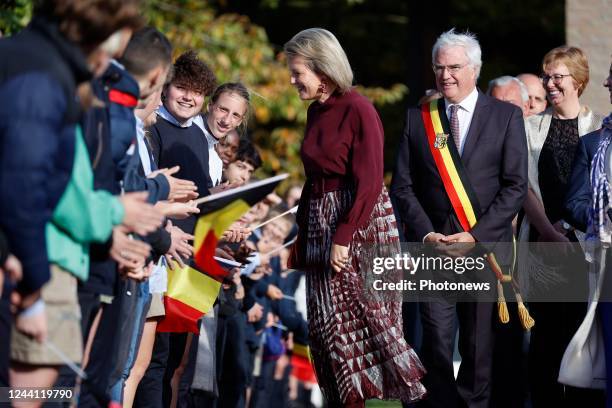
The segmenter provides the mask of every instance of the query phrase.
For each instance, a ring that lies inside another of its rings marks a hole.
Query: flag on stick
[[[309,347],[303,344],[296,343],[294,345],[291,360],[291,364],[292,368],[291,375],[301,381],[309,383],[315,383],[317,382],[313,366]]]
[[[168,268],[168,289],[164,296],[165,317],[158,323],[157,332],[186,332],[199,333],[199,328],[197,322],[201,317],[208,312],[213,305],[219,293],[221,283],[203,273],[191,262],[187,263],[181,269],[175,261],[175,269]]]
[[[183,268],[168,269],[168,291],[164,297],[164,304],[166,308],[166,315],[158,325],[157,331],[164,332],[188,332],[199,333],[197,321],[210,310],[217,297],[223,280],[229,276],[229,270],[224,268],[214,259],[217,243],[222,234],[237,220],[254,205],[263,199],[274,190],[277,185],[289,175],[283,174],[202,198],[196,201],[200,210],[200,216],[197,222],[194,235],[194,259]]]

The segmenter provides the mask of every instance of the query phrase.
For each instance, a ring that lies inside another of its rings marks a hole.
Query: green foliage
[[[252,94],[253,117],[250,123],[250,131],[254,141],[260,149],[264,164],[261,172],[268,174],[275,172],[289,172],[294,180],[302,177],[302,166],[298,155],[306,120],[307,103],[300,100],[295,90],[291,85],[284,55],[271,44],[264,28],[254,24],[247,17],[236,14],[224,14],[216,16],[214,10],[203,2],[195,0],[177,0],[171,1],[153,0],[148,3],[146,12],[150,22],[169,37],[175,48],[177,54],[189,49],[197,50],[201,58],[212,67],[220,82],[240,80],[248,87]],[[360,91],[378,105],[390,104],[401,100],[408,90],[403,84],[395,84],[390,89],[358,87]]]
[[[150,23],[169,37],[175,49],[175,57],[189,48],[198,51],[200,57],[212,67],[220,82],[241,81],[248,87],[252,95],[253,115],[249,123],[250,132],[254,141],[260,149],[264,164],[260,173],[289,172],[292,179],[302,179],[302,168],[299,151],[306,120],[307,103],[300,100],[295,89],[291,86],[285,58],[282,52],[270,42],[265,29],[251,22],[248,17],[233,13],[218,15],[208,2],[197,0],[150,0],[145,3],[144,12]],[[0,29],[6,34],[14,33],[26,25],[32,14],[32,0],[9,0],[0,7]],[[406,85],[396,84],[389,88],[375,87],[369,88],[358,86],[359,90],[379,106],[397,103],[403,99],[407,92]],[[269,7],[279,6],[277,0],[266,0]],[[350,4],[359,4],[364,0],[346,0]]]
[[[0,34],[5,35],[13,34],[23,28],[31,18],[33,5],[32,0],[5,0],[0,3]]]

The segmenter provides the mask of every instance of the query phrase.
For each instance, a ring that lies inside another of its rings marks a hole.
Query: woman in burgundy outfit
[[[307,180],[299,205],[298,220],[300,231],[293,259],[293,266],[306,270],[310,345],[319,384],[330,406],[364,407],[366,399],[400,399],[406,402],[421,399],[426,392],[420,381],[424,370],[417,356],[403,338],[401,311],[401,302],[383,300],[373,296],[364,296],[365,272],[359,268],[364,252],[374,245],[399,250],[399,238],[389,198],[383,183],[383,126],[373,105],[364,97],[352,89],[353,74],[345,53],[333,34],[323,29],[313,28],[298,33],[284,47],[291,75],[291,82],[297,89],[302,100],[311,100],[301,153]]]

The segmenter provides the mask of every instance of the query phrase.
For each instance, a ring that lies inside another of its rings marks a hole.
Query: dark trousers
[[[494,336],[493,371],[492,383],[491,406],[497,408],[523,408],[527,397],[528,389],[527,377],[528,373],[527,362],[527,354],[524,350],[525,338],[525,332],[518,317],[518,308],[516,302],[507,302],[510,317],[510,321],[503,325],[495,315],[493,324]]]
[[[219,386],[219,408],[244,408],[246,400],[246,391],[249,366],[248,361],[251,355],[247,349],[245,338],[246,315],[242,312],[238,312],[231,316],[226,318],[224,324],[220,325],[226,333],[223,334],[224,340],[222,359],[222,366],[218,376]]]
[[[185,349],[187,333],[169,333],[168,350],[168,357],[165,372],[163,378],[163,399],[164,407],[169,407],[171,402],[172,392],[171,385],[171,381],[176,369],[178,368],[181,362]]]
[[[119,293],[113,300],[112,304],[105,306],[96,335],[93,341],[88,364],[86,368],[87,380],[83,381],[79,403],[79,407],[106,407],[110,401],[110,387],[121,377],[121,373],[130,353],[132,334],[134,330],[134,326],[140,323],[134,316],[138,301],[138,283],[130,279],[121,282]]]
[[[276,360],[264,361],[262,363],[260,375],[254,378],[254,384],[252,388],[252,393],[250,403],[250,408],[264,408],[271,407],[274,401],[272,399],[274,383],[274,375],[276,364]]]
[[[492,323],[494,303],[465,303],[425,302],[420,304],[423,333],[421,352],[421,359],[427,371],[423,383],[428,391],[428,397],[417,405],[421,407],[451,408],[456,407],[489,408],[491,388],[492,355],[493,349]],[[456,317],[459,322],[459,350],[462,357],[462,361],[457,380],[455,382],[453,367],[453,354]]]
[[[531,332],[531,337],[529,353],[529,383],[533,408],[563,407],[585,407],[594,408],[603,407],[603,392],[596,390],[580,389],[563,385],[557,382],[561,360],[567,346],[584,318],[586,311],[586,303],[547,303],[531,302],[530,307],[530,312],[536,323]]]
[[[606,395],[606,408],[612,408],[612,303],[608,302],[601,302],[598,307],[599,316],[601,320],[604,340],[606,361],[606,386],[607,390]]]
[[[406,341],[415,351],[419,356],[422,340],[422,326],[418,302],[403,302],[402,307],[403,325],[404,337]]]
[[[95,336],[93,340],[88,363],[86,369],[87,379],[82,382],[79,398],[79,407],[103,407],[107,406],[110,399],[107,391],[110,374],[116,361],[116,350],[118,346],[120,334],[118,323],[120,305],[121,301],[121,297],[115,297],[110,305],[104,305],[101,319]]]
[[[134,407],[147,408],[164,408],[163,399],[164,375],[168,358],[169,348],[169,333],[157,333],[156,336],[150,364],[138,386],[135,398]]]
[[[9,297],[12,290],[12,286],[8,284],[6,278],[0,302],[0,333],[2,333],[0,336],[0,387],[9,387],[9,373],[10,351],[10,345],[12,321],[12,315],[10,309]]]
[[[179,384],[179,389],[177,405],[178,408],[187,408],[191,406],[191,395],[192,391],[191,386],[192,385],[195,373],[199,336],[193,333],[193,335],[188,353],[188,360],[180,379]]]

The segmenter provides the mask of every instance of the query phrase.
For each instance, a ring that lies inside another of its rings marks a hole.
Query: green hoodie
[[[75,156],[70,180],[54,212],[51,220],[46,227],[47,250],[50,262],[59,266],[83,281],[87,280],[89,271],[89,245],[93,242],[103,243],[107,241],[111,235],[113,227],[121,223],[124,215],[124,209],[118,198],[103,190],[93,191],[93,173],[91,163],[83,138],[81,128],[77,124],[76,129]]]

